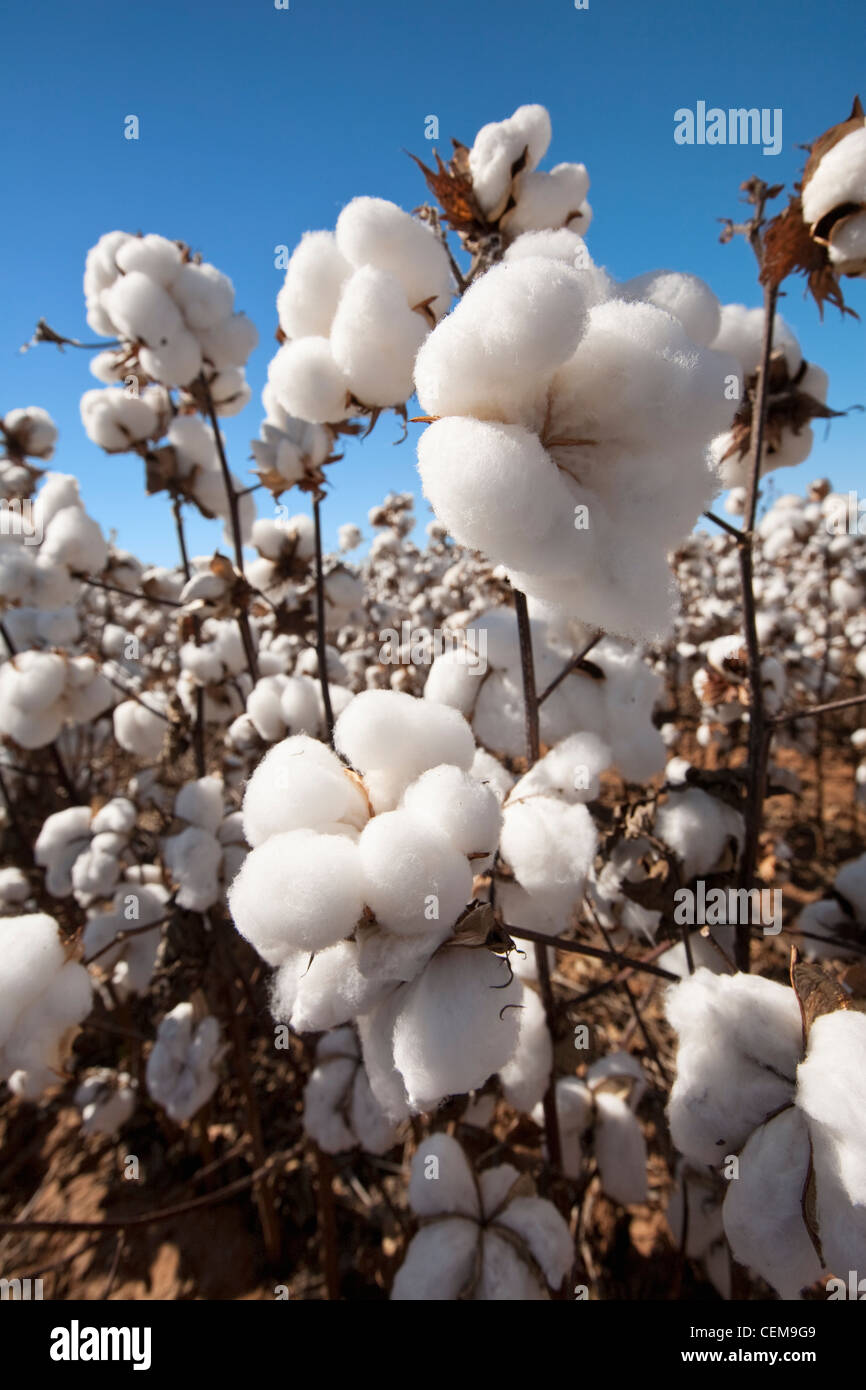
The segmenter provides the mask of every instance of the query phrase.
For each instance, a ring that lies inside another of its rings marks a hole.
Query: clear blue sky
[[[752,173],[790,183],[802,166],[801,144],[848,114],[856,90],[866,98],[863,11],[853,0],[807,4],[778,0],[727,0],[726,4],[596,0],[579,12],[570,0],[437,0],[436,4],[405,0],[293,0],[284,12],[267,0],[58,4],[8,0],[2,19],[3,76],[0,101],[5,196],[0,238],[3,316],[0,325],[0,409],[40,403],[51,411],[62,433],[53,467],[78,475],[90,511],[143,558],[173,564],[175,553],[165,497],[144,498],[141,462],[130,456],[107,457],[85,438],[77,401],[93,383],[84,353],[45,346],[17,355],[40,314],[64,334],[87,337],[81,282],[85,252],[106,230],[153,231],[188,242],[234,279],[237,305],[255,320],[262,340],[247,369],[254,397],[242,415],[225,423],[233,468],[243,474],[262,415],[259,397],[274,346],[275,296],[283,277],[274,267],[274,246],[293,246],[305,230],[332,226],[343,204],[357,194],[383,195],[410,209],[425,199],[423,181],[403,149],[429,157],[424,117],[438,115],[444,154],[453,135],[470,144],[478,127],[528,101],[549,107],[555,136],[544,167],[566,159],[587,163],[595,219],[589,235],[590,252],[619,279],[662,266],[705,276],[722,299],[758,304],[751,254],[745,244],[719,245],[717,217],[738,214],[738,185]],[[795,280],[781,306],[807,354],[830,371],[830,403],[842,408],[866,399],[866,284],[847,280],[847,298],[863,319],[858,323],[828,309],[823,323]],[[399,427],[389,416],[332,471],[325,542],[333,544],[338,523],[366,520],[366,510],[390,488],[419,490],[412,439],[392,448]],[[719,107],[782,107],[784,146],[777,158],[756,147],[682,147],[673,143],[674,110],[700,100]],[[862,487],[866,415],[853,414],[823,431],[808,463],[775,478],[784,492],[826,473],[840,489]],[[219,529],[201,522],[191,532],[195,551],[212,549]],[[127,114],[140,118],[140,141],[122,138]]]

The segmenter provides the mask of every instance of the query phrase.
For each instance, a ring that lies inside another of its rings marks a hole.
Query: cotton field
[[[741,302],[724,303],[697,275],[659,266],[621,282],[606,269],[605,228],[587,198],[607,172],[553,159],[550,112],[524,103],[416,170],[419,207],[358,195],[292,247],[269,322],[254,325],[230,276],[184,240],[183,226],[104,231],[81,265],[90,344],[65,336],[46,302],[30,355],[37,405],[3,402],[0,559],[0,1274],[50,1268],[54,1298],[268,1298],[407,1301],[823,1301],[866,1264],[866,531],[857,497],[825,477],[786,493],[785,470],[808,461],[818,428],[845,413],[821,364],[806,360],[782,301],[807,287],[831,337],[840,307],[865,312],[866,121],[860,101],[813,145],[790,200],[756,177],[722,239],[744,238]],[[64,460],[71,447],[38,391],[39,367],[58,348],[81,381],[80,422],[86,437],[160,506],[177,561],[163,565],[118,546]],[[416,484],[354,517],[339,508],[341,481],[385,433],[417,460]],[[260,403],[246,378],[259,339],[273,343]],[[215,522],[213,550],[194,554],[187,528],[199,516]],[[223,423],[244,411],[248,456],[232,454]],[[169,1275],[161,1232],[187,1254]],[[340,547],[328,550],[322,519],[337,516]]]

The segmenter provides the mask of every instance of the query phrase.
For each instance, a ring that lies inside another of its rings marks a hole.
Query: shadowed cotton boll
[[[396,1137],[394,1124],[385,1116],[371,1092],[361,1059],[355,1032],[350,1028],[340,1028],[318,1041],[316,1052],[316,1062],[304,1091],[304,1128],[325,1153],[340,1153],[359,1146],[367,1153],[383,1154],[392,1146]]]
[[[90,1012],[92,991],[87,973],[79,963],[68,959],[56,920],[44,913],[0,919],[0,1074],[16,1096],[35,1100],[48,1085],[59,1079],[64,1051],[72,1031]]]
[[[696,787],[689,787],[683,791],[671,792],[666,803],[657,810],[655,821],[655,833],[682,858],[685,879],[689,879],[712,870],[721,857],[729,839],[741,845],[744,829],[742,816],[730,806]]]
[[[131,1076],[125,1072],[116,1072],[106,1068],[97,1068],[90,1072],[75,1092],[74,1101],[82,1116],[82,1132],[89,1135],[96,1134],[114,1136],[131,1117],[135,1110],[137,1102],[137,1089]]]
[[[196,1025],[192,1003],[181,1003],[163,1018],[157,1031],[157,1037],[147,1062],[146,1075],[148,1090],[153,1100],[162,1106],[176,1123],[185,1124],[198,1112],[211,1096],[219,1083],[218,1064],[223,1051],[218,1020],[209,1014]]]
[[[93,960],[93,969],[110,979],[114,988],[122,998],[145,992],[152,977],[162,939],[161,922],[165,916],[169,893],[161,883],[140,884],[130,878],[115,885],[110,911],[91,913],[86,924],[82,940],[86,960]],[[155,924],[152,931],[139,930],[151,923]]]

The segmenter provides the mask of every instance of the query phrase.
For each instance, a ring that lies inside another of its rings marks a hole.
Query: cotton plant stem
[[[526,752],[528,767],[532,767],[538,760],[540,753],[539,704],[537,695],[530,623],[526,597],[521,591],[513,589],[519,636],[524,703]],[[554,1062],[543,1100],[545,1127],[549,1163],[554,1170],[559,1171],[562,1165],[562,1149],[556,1099],[556,1079]],[[547,955],[548,941],[543,938],[535,941],[535,958],[540,994],[545,1012],[546,1024],[554,1049],[556,1015],[554,995]]]
[[[226,492],[235,558],[235,565],[240,575],[244,575],[243,541],[241,531],[238,497],[233,485],[210,386],[203,375],[199,379],[212,429]],[[260,678],[248,615],[244,607],[239,607],[236,616],[244,648],[248,668],[254,683]]]
[[[196,682],[195,691],[195,711],[193,733],[193,743],[197,777],[205,777],[206,767],[204,741],[204,690],[200,683]],[[190,579],[191,573],[185,535],[180,499],[176,496],[172,500],[172,507],[182,567],[186,580]],[[194,641],[196,646],[200,646],[201,628],[200,618],[196,615],[193,620]]]
[[[316,602],[316,644],[318,671],[329,744],[333,748],[334,740],[334,719],[328,679],[324,583],[322,548],[321,519],[320,511],[321,499],[320,493],[314,493],[313,510],[315,537],[315,580]]]
[[[316,1164],[316,1185],[319,1233],[321,1238],[324,1274],[328,1301],[338,1301],[340,1297],[339,1252],[333,1185],[334,1170],[332,1159],[314,1144],[313,1148]]]
[[[760,647],[757,633],[753,559],[754,531],[769,394],[769,367],[772,352],[777,289],[773,284],[764,288],[764,328],[756,397],[751,420],[750,467],[739,556],[750,697],[748,749],[748,773],[744,844],[739,869],[739,887],[747,889],[753,888],[762,819],[772,728],[766,724]],[[736,928],[735,957],[738,970],[748,973],[750,968],[751,936],[748,923],[739,923]]]

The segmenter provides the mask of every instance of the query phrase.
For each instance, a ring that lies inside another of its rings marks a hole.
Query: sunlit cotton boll
[[[360,831],[368,818],[369,809],[363,792],[334,754],[324,744],[304,735],[296,735],[274,746],[257,766],[247,786],[243,804],[244,834],[250,845],[257,846],[277,833],[303,828],[317,828],[339,822]]]
[[[370,266],[389,273],[401,284],[410,309],[429,300],[432,313],[437,319],[448,309],[451,293],[451,275],[447,255],[432,229],[394,204],[379,198],[357,197],[342,210],[336,225],[336,243],[341,253],[353,267]]]
[[[350,415],[348,382],[334,359],[329,338],[309,336],[283,344],[268,366],[268,381],[279,405],[291,415],[317,423],[340,422]]]
[[[280,326],[289,339],[328,336],[342,288],[352,271],[352,267],[338,248],[334,234],[327,231],[313,231],[304,235],[289,260],[284,284],[276,297]]]
[[[413,393],[412,374],[415,356],[430,327],[423,313],[408,306],[403,288],[393,275],[373,267],[362,267],[354,273],[344,288],[332,326],[330,340],[334,361],[346,378],[354,398],[367,405],[383,407],[402,403]]]
[[[454,922],[472,896],[472,871],[466,858],[442,830],[403,811],[399,810],[378,815],[367,824],[358,843],[364,899],[381,927],[399,934],[422,934]]]

